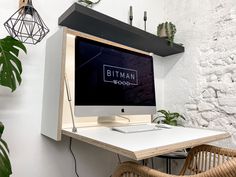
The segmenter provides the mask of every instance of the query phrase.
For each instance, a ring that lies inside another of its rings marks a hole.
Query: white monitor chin
[[[154,114],[156,110],[156,107],[154,106],[75,106],[75,108],[74,112],[76,117],[86,117],[93,116],[106,117],[110,117],[118,115],[141,115],[150,114]]]

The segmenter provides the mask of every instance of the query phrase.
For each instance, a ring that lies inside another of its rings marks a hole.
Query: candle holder
[[[147,11],[144,11],[144,29],[146,32],[146,27],[147,15]]]
[[[130,6],[129,15],[129,19],[131,27],[132,26],[133,16],[133,10],[132,6]]]

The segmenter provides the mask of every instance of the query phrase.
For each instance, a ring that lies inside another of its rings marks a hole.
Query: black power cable
[[[77,170],[77,161],[73,151],[72,150],[72,139],[70,136],[70,139],[69,148],[74,160],[75,173],[77,177],[79,177]]]
[[[73,156],[74,163],[75,173],[77,177],[79,177],[79,175],[77,171],[77,161],[73,151],[72,150],[72,139],[70,136],[69,149],[70,151],[72,156]],[[112,175],[108,176],[111,177],[112,177]],[[118,153],[117,155],[119,156]],[[120,157],[119,158],[120,160]]]

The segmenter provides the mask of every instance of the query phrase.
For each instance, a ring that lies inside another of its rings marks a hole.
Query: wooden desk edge
[[[172,152],[182,149],[186,148],[190,148],[199,145],[207,143],[228,138],[231,136],[228,132],[223,133],[218,135],[214,135],[209,137],[204,138],[200,138],[196,140],[191,140],[180,143],[178,143],[161,147],[157,148],[153,148],[134,152],[124,149],[108,144],[99,141],[71,132],[67,130],[62,130],[62,134],[84,142],[101,148],[118,154],[125,156],[134,160],[141,160]]]
[[[208,143],[228,138],[231,136],[230,133],[226,132],[222,132],[222,134],[216,135],[211,136],[203,138],[200,138],[196,140],[191,140],[183,142],[165,146],[157,148],[153,148],[134,152],[136,157],[136,160],[140,160],[144,159],[161,155],[165,154],[179,150],[187,148],[191,148],[199,145]]]
[[[132,159],[137,160],[137,158],[134,152],[126,150],[127,149],[124,149],[99,141],[83,136],[76,133],[71,132],[67,130],[62,130],[62,134],[73,138],[89,144],[96,146],[101,148],[112,152],[115,153],[128,157]]]

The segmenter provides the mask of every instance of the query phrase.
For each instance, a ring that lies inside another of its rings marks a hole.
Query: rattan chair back
[[[198,174],[208,170],[222,164],[227,161],[231,160],[232,158],[236,157],[236,150],[229,149],[218,147],[213,146],[209,145],[201,145],[191,149],[188,155],[184,165],[180,173],[180,175],[188,174],[186,175]]]
[[[223,148],[207,145],[201,145],[191,149],[188,155],[180,174],[181,177],[236,177],[236,150]],[[179,177],[179,176],[167,174],[151,168],[132,162],[124,162],[117,168],[112,177]]]

